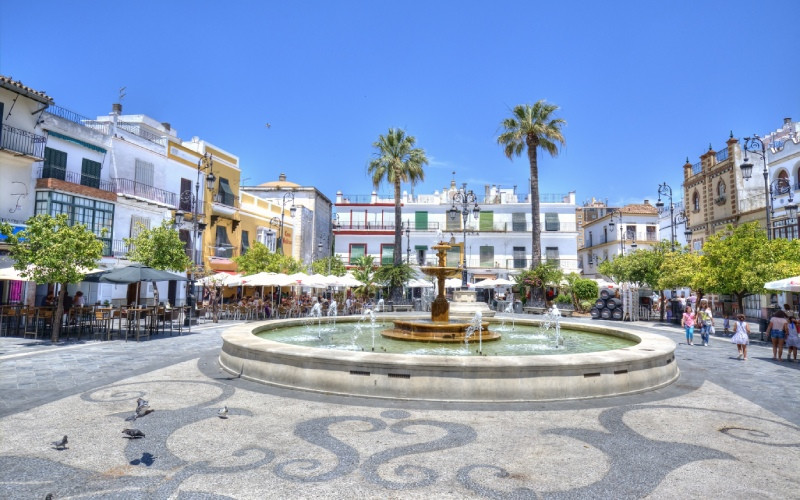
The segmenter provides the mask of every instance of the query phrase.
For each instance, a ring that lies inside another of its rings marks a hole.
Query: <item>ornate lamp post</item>
[[[467,281],[466,240],[466,223],[471,213],[475,219],[479,219],[480,209],[477,203],[477,198],[472,190],[466,191],[467,184],[463,183],[461,188],[454,193],[452,197],[452,205],[448,212],[450,219],[455,221],[460,212],[462,219],[462,230],[465,255],[464,264],[462,272],[462,290],[468,290]]]
[[[406,236],[407,240],[407,246],[406,255],[407,253],[406,264],[410,264],[410,232],[411,234],[410,225],[410,221],[406,221],[406,226],[404,232]]]
[[[282,208],[280,220],[280,225],[279,234],[277,242],[277,251],[283,255],[283,235],[285,211],[286,205],[288,201],[287,198],[291,200],[292,205],[290,208],[290,216],[294,219],[296,212],[296,207],[294,203],[295,199],[293,192],[288,192],[283,195]]]
[[[622,212],[618,210],[612,213],[610,223],[609,221],[608,226],[614,229],[616,225],[614,219],[615,215],[618,219],[620,233],[620,245],[621,255],[625,255],[625,242],[627,238],[627,233],[623,225],[622,216]],[[636,242],[636,235],[634,230],[632,238],[631,248],[635,249],[638,246]]]
[[[753,153],[761,157],[764,166],[762,174],[764,179],[765,193],[765,209],[768,240],[772,240],[772,216],[774,216],[774,197],[789,193],[789,204],[784,208],[790,220],[797,216],[797,204],[793,204],[791,185],[787,179],[779,178],[770,183],[768,180],[769,172],[767,159],[766,146],[762,138],[755,133],[752,137],[743,138],[745,157],[740,167],[743,179],[748,181],[752,176],[753,164],[749,162],[748,153]],[[770,150],[774,153],[782,151],[785,145],[785,141],[773,141],[770,145]],[[789,137],[794,139],[794,132]]]
[[[192,251],[192,267],[187,285],[187,302],[190,307],[187,322],[190,331],[192,322],[192,312],[195,306],[196,301],[195,278],[195,269],[198,265],[198,258],[197,243],[199,236],[205,228],[206,222],[200,223],[198,219],[200,198],[199,193],[201,181],[201,174],[206,171],[208,172],[205,178],[206,182],[206,190],[213,192],[215,185],[216,177],[213,173],[213,158],[211,154],[206,153],[198,160],[197,167],[197,180],[195,184],[195,192],[193,195],[190,189],[180,194],[180,201],[182,205],[189,204],[192,211],[192,226],[193,230]],[[185,213],[179,206],[175,213],[175,221],[176,225],[180,225],[184,221]]]
[[[664,208],[664,203],[661,199],[661,195],[669,197],[670,222],[671,240],[671,251],[675,251],[675,225],[676,223],[674,215],[674,206],[672,192],[672,188],[665,182],[658,186],[658,199],[656,205],[660,214]]]

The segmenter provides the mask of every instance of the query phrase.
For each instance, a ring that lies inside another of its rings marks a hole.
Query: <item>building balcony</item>
[[[221,216],[229,219],[233,218],[238,211],[239,207],[239,202],[236,197],[225,193],[218,193],[212,197],[212,216]]]
[[[467,225],[466,231],[473,233],[490,232],[515,233],[530,233],[532,230],[532,224],[528,223],[524,224],[514,224],[510,222],[498,222],[490,225]],[[338,224],[334,227],[334,231],[394,231],[395,225],[391,223],[368,222],[366,223],[342,223]],[[457,227],[448,227],[437,222],[429,222],[425,228],[420,228],[412,221],[411,226],[411,232],[435,232],[441,229],[443,232],[461,232],[462,230],[460,223]],[[555,224],[547,224],[542,226],[542,233],[576,232],[577,228],[575,223],[562,223]]]
[[[208,245],[206,248],[206,254],[208,257],[219,258],[223,258],[230,259],[238,256],[240,252],[239,247],[236,247],[229,244],[222,244],[220,245]]]
[[[111,178],[118,196],[122,197],[159,205],[170,208],[176,207],[178,202],[177,194],[152,186],[141,183],[131,179],[119,178]]]
[[[85,196],[89,196],[110,201],[116,201],[116,190],[113,182],[77,172],[69,171],[65,169],[51,166],[44,166],[37,169],[36,174],[37,181],[36,186],[37,189],[48,189],[65,191]]]
[[[7,124],[3,124],[0,143],[0,151],[6,152],[16,156],[22,156],[35,161],[40,161],[44,160],[44,151],[47,137],[13,127]]]

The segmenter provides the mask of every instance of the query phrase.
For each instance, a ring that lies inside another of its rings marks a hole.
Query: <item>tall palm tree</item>
[[[497,139],[498,144],[504,146],[505,155],[512,160],[514,156],[520,156],[526,146],[530,167],[530,184],[532,227],[532,256],[531,269],[537,268],[541,261],[541,238],[537,151],[541,148],[553,157],[558,156],[559,146],[566,145],[561,128],[566,124],[565,120],[552,116],[560,108],[543,100],[539,100],[533,105],[518,105],[513,108],[511,117],[505,118],[501,124],[503,131]]]
[[[387,135],[380,135],[378,140],[373,144],[375,151],[375,158],[369,163],[368,172],[372,177],[373,185],[377,189],[384,180],[393,185],[395,206],[394,248],[393,263],[396,267],[402,263],[401,240],[402,222],[401,205],[401,183],[406,182],[412,185],[425,179],[423,167],[429,163],[428,159],[423,149],[415,147],[416,139],[400,129],[390,128]],[[394,286],[391,293],[392,299],[396,301],[401,298],[402,289]]]

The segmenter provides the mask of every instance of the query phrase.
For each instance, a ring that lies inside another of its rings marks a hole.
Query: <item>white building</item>
[[[477,219],[471,214],[464,228],[461,215],[452,220],[447,213],[451,207],[453,195],[458,189],[454,180],[450,187],[430,194],[410,195],[404,191],[402,201],[402,217],[404,228],[402,243],[403,260],[413,265],[435,263],[435,253],[431,248],[438,238],[455,242],[448,253],[447,262],[449,266],[467,266],[469,283],[495,277],[505,277],[531,266],[531,218],[529,197],[516,194],[516,190],[486,185],[483,194],[475,193],[481,211]],[[352,265],[355,259],[365,254],[374,256],[376,263],[391,263],[394,255],[394,199],[381,197],[374,192],[369,195],[346,195],[337,191],[336,199],[335,252],[348,265]],[[563,195],[540,195],[541,254],[543,259],[557,264],[566,272],[578,272],[577,259],[575,192]],[[466,244],[463,236],[466,227]]]
[[[638,249],[644,249],[654,246],[660,241],[659,234],[659,216],[657,208],[651,204],[645,199],[643,204],[630,204],[589,222],[584,222],[583,228],[584,236],[584,247],[579,250],[579,258],[582,262],[584,276],[590,278],[602,278],[597,269],[598,265],[604,261],[611,260],[620,255],[626,255]]]

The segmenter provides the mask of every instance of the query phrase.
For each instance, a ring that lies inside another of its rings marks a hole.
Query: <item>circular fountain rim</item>
[[[562,321],[562,326],[582,331],[612,335],[637,341],[636,345],[612,350],[570,354],[503,356],[446,356],[349,351],[292,345],[258,337],[256,333],[284,327],[304,324],[303,318],[244,324],[231,327],[222,334],[223,344],[219,360],[225,370],[244,378],[278,386],[317,392],[377,398],[443,401],[537,401],[577,399],[637,393],[665,386],[677,379],[679,372],[674,357],[676,343],[661,335],[630,330],[623,327]],[[538,325],[540,319],[516,319],[517,324]],[[381,321],[407,318],[411,316],[381,315]],[[358,316],[339,317],[336,322],[357,322]]]

